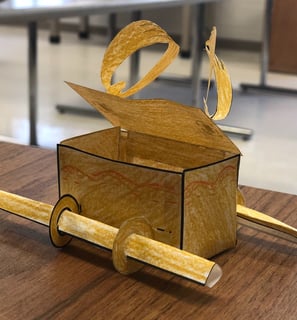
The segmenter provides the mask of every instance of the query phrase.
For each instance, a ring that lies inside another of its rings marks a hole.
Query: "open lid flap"
[[[121,98],[117,96],[95,90],[75,84],[67,82],[67,84],[115,126],[119,126],[124,129],[175,140],[231,152],[236,154],[240,154],[239,149],[232,142],[215,124],[211,119],[207,117],[201,109],[187,106],[172,101],[161,99],[133,100]]]

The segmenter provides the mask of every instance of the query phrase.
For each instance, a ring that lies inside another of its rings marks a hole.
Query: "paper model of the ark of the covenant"
[[[216,32],[214,27],[205,46],[210,66],[210,78],[214,74],[217,91],[217,104],[215,114],[210,114],[204,98],[204,110],[161,99],[126,99],[157,78],[178,54],[180,48],[165,31],[151,21],[141,20],[130,24],[118,33],[107,48],[102,62],[101,77],[106,93],[71,83],[67,84],[111,122],[114,127],[61,141],[57,148],[59,187],[59,199],[55,207],[2,191],[0,193],[0,208],[48,226],[52,243],[58,248],[68,244],[73,236],[112,250],[112,257],[115,268],[121,273],[128,274],[140,268],[143,262],[211,287],[221,278],[222,271],[218,264],[207,259],[236,246],[237,224],[245,224],[296,243],[297,230],[269,216],[245,207],[243,197],[238,188],[238,175],[241,154],[237,147],[218,127],[214,121],[225,118],[229,111],[232,99],[232,88],[228,72],[224,64],[215,54]],[[112,84],[112,78],[116,70],[123,61],[136,51],[157,43],[164,43],[169,45],[159,61],[142,79],[125,91],[125,82]]]

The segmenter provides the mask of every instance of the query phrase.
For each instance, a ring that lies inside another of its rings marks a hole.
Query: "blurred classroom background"
[[[289,94],[256,90],[243,91],[240,86],[243,83],[259,84],[261,64],[261,51],[263,40],[263,19],[266,1],[262,0],[227,0],[206,5],[206,27],[203,31],[206,36],[214,24],[218,29],[217,54],[226,64],[231,76],[234,90],[233,106],[230,115],[221,123],[253,130],[253,136],[247,140],[235,135],[229,136],[237,144],[242,153],[239,182],[246,185],[273,190],[297,194],[297,94]],[[44,21],[38,30],[38,146],[46,148],[54,148],[63,139],[108,127],[109,123],[99,115],[89,116],[67,113],[59,113],[56,109],[57,103],[87,108],[87,104],[63,82],[70,81],[98,89],[103,89],[100,80],[100,69],[104,51],[108,43],[108,16],[90,16],[89,23],[89,36],[86,40],[78,37],[79,19],[69,18],[60,20],[60,44],[54,44],[49,41],[51,21]],[[0,129],[0,139],[26,144],[29,140],[27,81],[27,31],[23,24],[0,24],[0,102],[1,106]],[[162,27],[178,41],[182,41],[181,31],[184,21],[181,17],[181,8],[151,10],[143,12],[143,18],[152,20]],[[141,93],[142,98],[166,98],[190,105],[190,85],[171,85],[155,82]],[[289,68],[285,70],[280,69],[267,74],[267,82],[271,85],[297,90],[297,71]],[[164,73],[169,76],[188,77],[191,71],[191,57],[187,58],[179,56]],[[160,57],[161,51],[150,48],[142,51],[141,56],[140,74],[144,74],[149,67]],[[129,23],[130,15],[120,13],[117,17],[117,27],[120,28]],[[127,80],[129,76],[129,65],[125,64],[117,73],[117,79]],[[204,52],[202,63],[202,78],[208,78],[209,69],[208,60]],[[211,93],[209,105],[216,105],[216,95]],[[286,30],[281,38],[284,41],[290,30]],[[201,92],[202,96],[206,94],[206,88],[202,85]],[[285,46],[281,41],[279,47]],[[297,58],[297,52],[292,54]]]

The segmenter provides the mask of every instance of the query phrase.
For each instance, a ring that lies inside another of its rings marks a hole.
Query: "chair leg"
[[[89,17],[87,16],[82,16],[84,17],[80,17],[79,30],[78,35],[80,39],[88,39],[89,37],[90,32],[89,31]]]
[[[60,43],[60,29],[59,20],[57,19],[50,21],[50,31],[49,42],[53,44],[57,44]]]

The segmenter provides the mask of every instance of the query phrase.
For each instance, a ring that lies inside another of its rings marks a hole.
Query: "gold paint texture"
[[[52,205],[46,204],[40,203],[40,202],[7,192],[0,190],[0,208],[11,213],[27,218],[31,220],[48,226],[50,217],[53,207]]]
[[[161,99],[139,100],[128,100],[124,98],[134,94],[154,80],[172,61],[178,54],[179,47],[164,30],[150,21],[142,20],[131,23],[120,32],[107,47],[102,63],[101,78],[107,93],[68,83],[80,95],[111,122],[116,127],[86,135],[65,140],[58,147],[59,186],[61,195],[68,194],[74,197],[80,206],[80,215],[66,210],[61,213],[58,223],[59,230],[112,250],[120,225],[131,218],[144,216],[152,228],[154,236],[158,241],[133,233],[126,237],[123,244],[119,244],[128,256],[206,285],[214,284],[221,275],[220,269],[215,263],[201,257],[210,257],[236,245],[236,224],[243,219],[253,223],[285,233],[296,239],[297,235],[296,229],[268,216],[245,207],[243,195],[238,191],[238,171],[240,152],[230,139],[225,136],[212,120],[223,120],[229,112],[232,100],[232,89],[229,74],[223,62],[215,55],[216,29],[212,30],[210,37],[206,42],[206,50],[210,63],[209,83],[214,72],[217,88],[217,104],[215,113],[210,114],[207,104],[208,91],[204,101],[205,113],[198,108],[188,107],[175,102]],[[125,81],[112,84],[112,77],[123,61],[138,50],[157,43],[168,44],[167,50],[153,68],[140,80],[127,90]],[[53,206],[5,192],[0,190],[0,208],[48,226]]]
[[[216,39],[216,28],[214,27],[211,33],[210,39],[206,41],[205,49],[209,58],[210,66],[210,71],[208,83],[207,95],[204,99],[204,103],[205,113],[214,120],[220,120],[225,119],[229,112],[231,107],[232,101],[232,87],[230,77],[227,69],[223,61],[218,58],[215,53]],[[207,102],[208,94],[210,87],[210,83],[212,76],[213,72],[214,72],[217,90],[217,102],[216,111],[212,114],[209,113]]]
[[[158,77],[174,59],[177,55],[179,51],[179,47],[166,32],[153,22],[145,20],[142,20],[133,22],[121,30],[111,42],[105,52],[102,64],[101,75],[101,80],[107,92],[113,95],[124,97],[131,96],[146,86]],[[113,75],[117,68],[121,65],[123,61],[138,50],[145,47],[153,45],[158,43],[167,43],[168,47],[165,53],[152,69],[140,80],[130,88],[123,92],[126,85],[126,83],[122,81],[111,85]]]
[[[134,234],[129,236],[125,242],[125,251],[127,255],[140,261],[142,261],[184,277],[194,280],[202,284],[206,284],[208,277],[211,273],[215,263],[178,249],[158,242],[142,236]],[[58,223],[58,230],[85,240],[97,245],[102,246],[108,249],[112,249],[114,241],[119,230],[113,227],[80,215],[64,209],[61,214]],[[0,208],[15,214],[31,219],[29,208],[42,212],[47,212],[52,206],[41,202],[37,202],[27,198],[18,196],[10,193],[1,191],[0,196]]]

